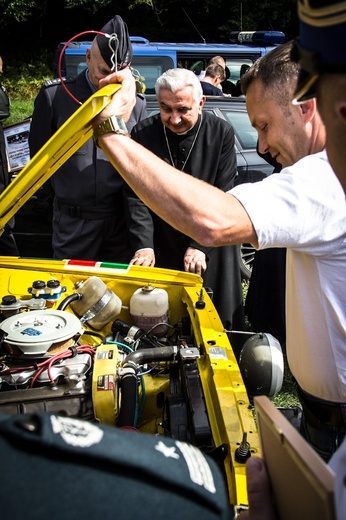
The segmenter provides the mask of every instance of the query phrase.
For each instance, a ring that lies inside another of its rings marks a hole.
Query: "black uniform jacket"
[[[74,205],[77,199],[80,206],[91,208],[95,212],[99,208],[102,213],[109,213],[113,215],[117,211],[121,210],[120,198],[123,182],[120,176],[109,162],[102,150],[95,146],[93,139],[89,139],[54,175],[51,179],[51,184],[54,193],[59,203]],[[79,105],[66,92],[59,79],[46,82],[41,89],[36,99],[29,139],[31,157],[35,154],[47,141],[77,109]],[[88,99],[92,93],[90,86],[86,78],[86,72],[84,71],[75,78],[66,80],[65,85],[75,98],[82,103]],[[142,116],[142,112],[146,113],[145,102],[142,97],[137,96],[137,104],[131,116],[128,126],[129,130]]]

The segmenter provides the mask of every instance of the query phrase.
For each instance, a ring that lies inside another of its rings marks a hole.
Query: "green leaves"
[[[83,8],[88,11],[90,11],[94,13],[96,13],[99,7],[103,7],[111,3],[112,0],[64,0],[65,6],[68,9],[79,8]]]
[[[38,15],[43,11],[44,7],[44,1],[26,0],[14,0],[10,1],[6,0],[0,0],[0,9],[2,13],[0,20],[0,27],[4,27],[9,24],[15,22],[21,22],[28,21],[34,14]]]

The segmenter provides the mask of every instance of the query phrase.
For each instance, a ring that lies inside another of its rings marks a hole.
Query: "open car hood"
[[[121,86],[113,84],[104,87],[92,95],[57,131],[27,164],[10,184],[0,195],[0,235],[3,231],[5,225],[28,200],[54,173],[65,161],[91,137],[92,133],[91,121],[98,114],[110,103],[111,97]]]

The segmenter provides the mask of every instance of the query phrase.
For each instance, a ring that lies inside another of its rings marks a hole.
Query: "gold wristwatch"
[[[98,147],[98,139],[103,135],[109,133],[113,133],[128,136],[130,136],[125,123],[124,120],[120,117],[113,115],[96,127],[94,131],[93,136],[95,143]]]

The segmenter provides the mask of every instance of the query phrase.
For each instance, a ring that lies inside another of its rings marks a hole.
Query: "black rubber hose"
[[[166,347],[147,348],[149,349],[138,350],[127,355],[122,365],[124,368],[129,362],[130,366],[137,365],[142,365],[147,363],[172,360],[176,357],[178,350],[176,346],[164,346]]]
[[[175,358],[178,350],[176,346],[168,346],[135,351],[127,355],[121,367],[130,369],[121,378],[121,405],[117,424],[119,427],[130,426],[136,426],[135,423],[137,412],[137,390],[138,386],[137,381],[137,374],[140,365],[147,363],[154,362],[171,360]]]
[[[121,382],[121,406],[119,414],[117,426],[122,427],[128,426],[135,427],[135,422],[137,410],[137,377],[134,371],[133,373],[127,373],[122,377]]]
[[[60,310],[65,310],[67,306],[69,306],[72,301],[80,300],[83,296],[81,293],[73,293],[65,298],[59,305],[57,309]]]

